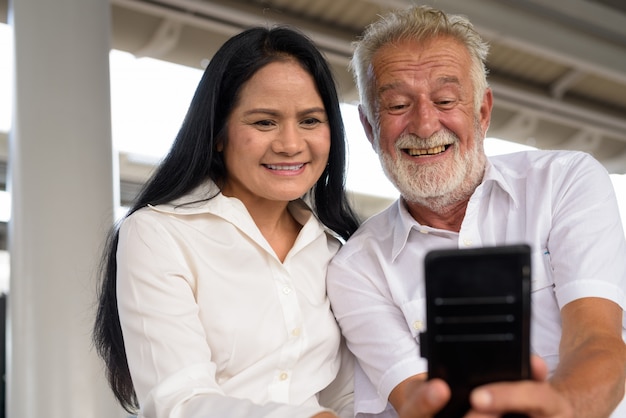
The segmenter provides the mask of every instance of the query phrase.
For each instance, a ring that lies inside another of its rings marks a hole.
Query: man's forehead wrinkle
[[[439,87],[450,84],[460,86],[461,84],[459,77],[452,75],[445,75],[437,78],[434,84],[437,87]],[[382,94],[387,91],[395,89],[406,83],[397,79],[393,81],[382,85],[378,88],[378,92]]]

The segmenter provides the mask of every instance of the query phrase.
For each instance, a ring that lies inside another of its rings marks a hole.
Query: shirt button
[[[420,229],[419,232],[421,232],[423,234],[429,234],[429,231],[424,229]]]
[[[292,336],[296,337],[300,336],[301,331],[300,328],[294,328],[291,333],[292,335]]]
[[[288,374],[285,372],[284,372],[280,374],[279,377],[280,380],[283,381],[287,379],[288,379]]]
[[[413,327],[414,329],[419,331],[423,329],[423,321],[419,320],[417,320],[413,322]]]
[[[466,239],[463,240],[463,244],[467,247],[473,246],[472,245],[473,243],[471,239],[466,238]]]
[[[291,288],[286,286],[285,288],[284,286],[282,290],[285,295],[287,295],[291,293]]]

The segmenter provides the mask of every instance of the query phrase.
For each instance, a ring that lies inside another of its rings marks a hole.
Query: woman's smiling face
[[[227,141],[217,150],[223,152],[227,174],[221,193],[249,203],[260,200],[290,201],[301,197],[315,184],[323,172],[327,163],[330,149],[330,130],[324,105],[311,75],[295,60],[290,59],[271,63],[262,68],[243,85],[236,105],[228,118],[227,129]]]

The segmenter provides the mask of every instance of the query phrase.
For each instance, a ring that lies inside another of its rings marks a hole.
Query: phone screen
[[[451,386],[452,399],[436,417],[443,418],[459,418],[469,409],[469,395],[472,389],[485,383],[526,379],[530,378],[530,278],[531,274],[530,248],[527,244],[471,249],[433,250],[425,258],[425,280],[427,325],[426,330],[420,337],[422,356],[427,358],[429,378],[441,378]],[[510,413],[507,417],[522,417]]]

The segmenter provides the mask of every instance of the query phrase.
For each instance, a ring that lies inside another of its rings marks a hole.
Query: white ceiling
[[[490,80],[496,99],[490,135],[543,148],[581,149],[592,153],[613,173],[626,173],[626,3],[622,0],[590,1],[582,0],[434,0],[424,2],[454,13],[466,14],[492,46],[489,60]],[[351,43],[377,15],[389,8],[409,6],[410,1],[396,0],[112,0],[112,47],[142,56],[148,56],[198,67],[230,36],[248,26],[287,23],[297,25],[310,35],[324,51],[333,65],[344,101],[356,101],[356,92],[347,65],[351,52]]]
[[[488,62],[495,103],[489,135],[546,149],[577,149],[589,152],[599,159],[611,173],[626,173],[626,0],[431,0],[422,2],[448,11],[467,15],[492,46]],[[356,91],[347,67],[352,50],[351,45],[366,25],[387,9],[405,7],[414,2],[407,0],[110,0],[112,9],[112,48],[199,68],[227,38],[249,26],[285,23],[296,25],[313,38],[332,64],[343,100],[348,102],[357,100]],[[131,197],[138,184],[133,168],[122,164],[122,194]],[[7,0],[0,0],[0,20],[6,22]],[[142,174],[150,168],[139,167]]]

